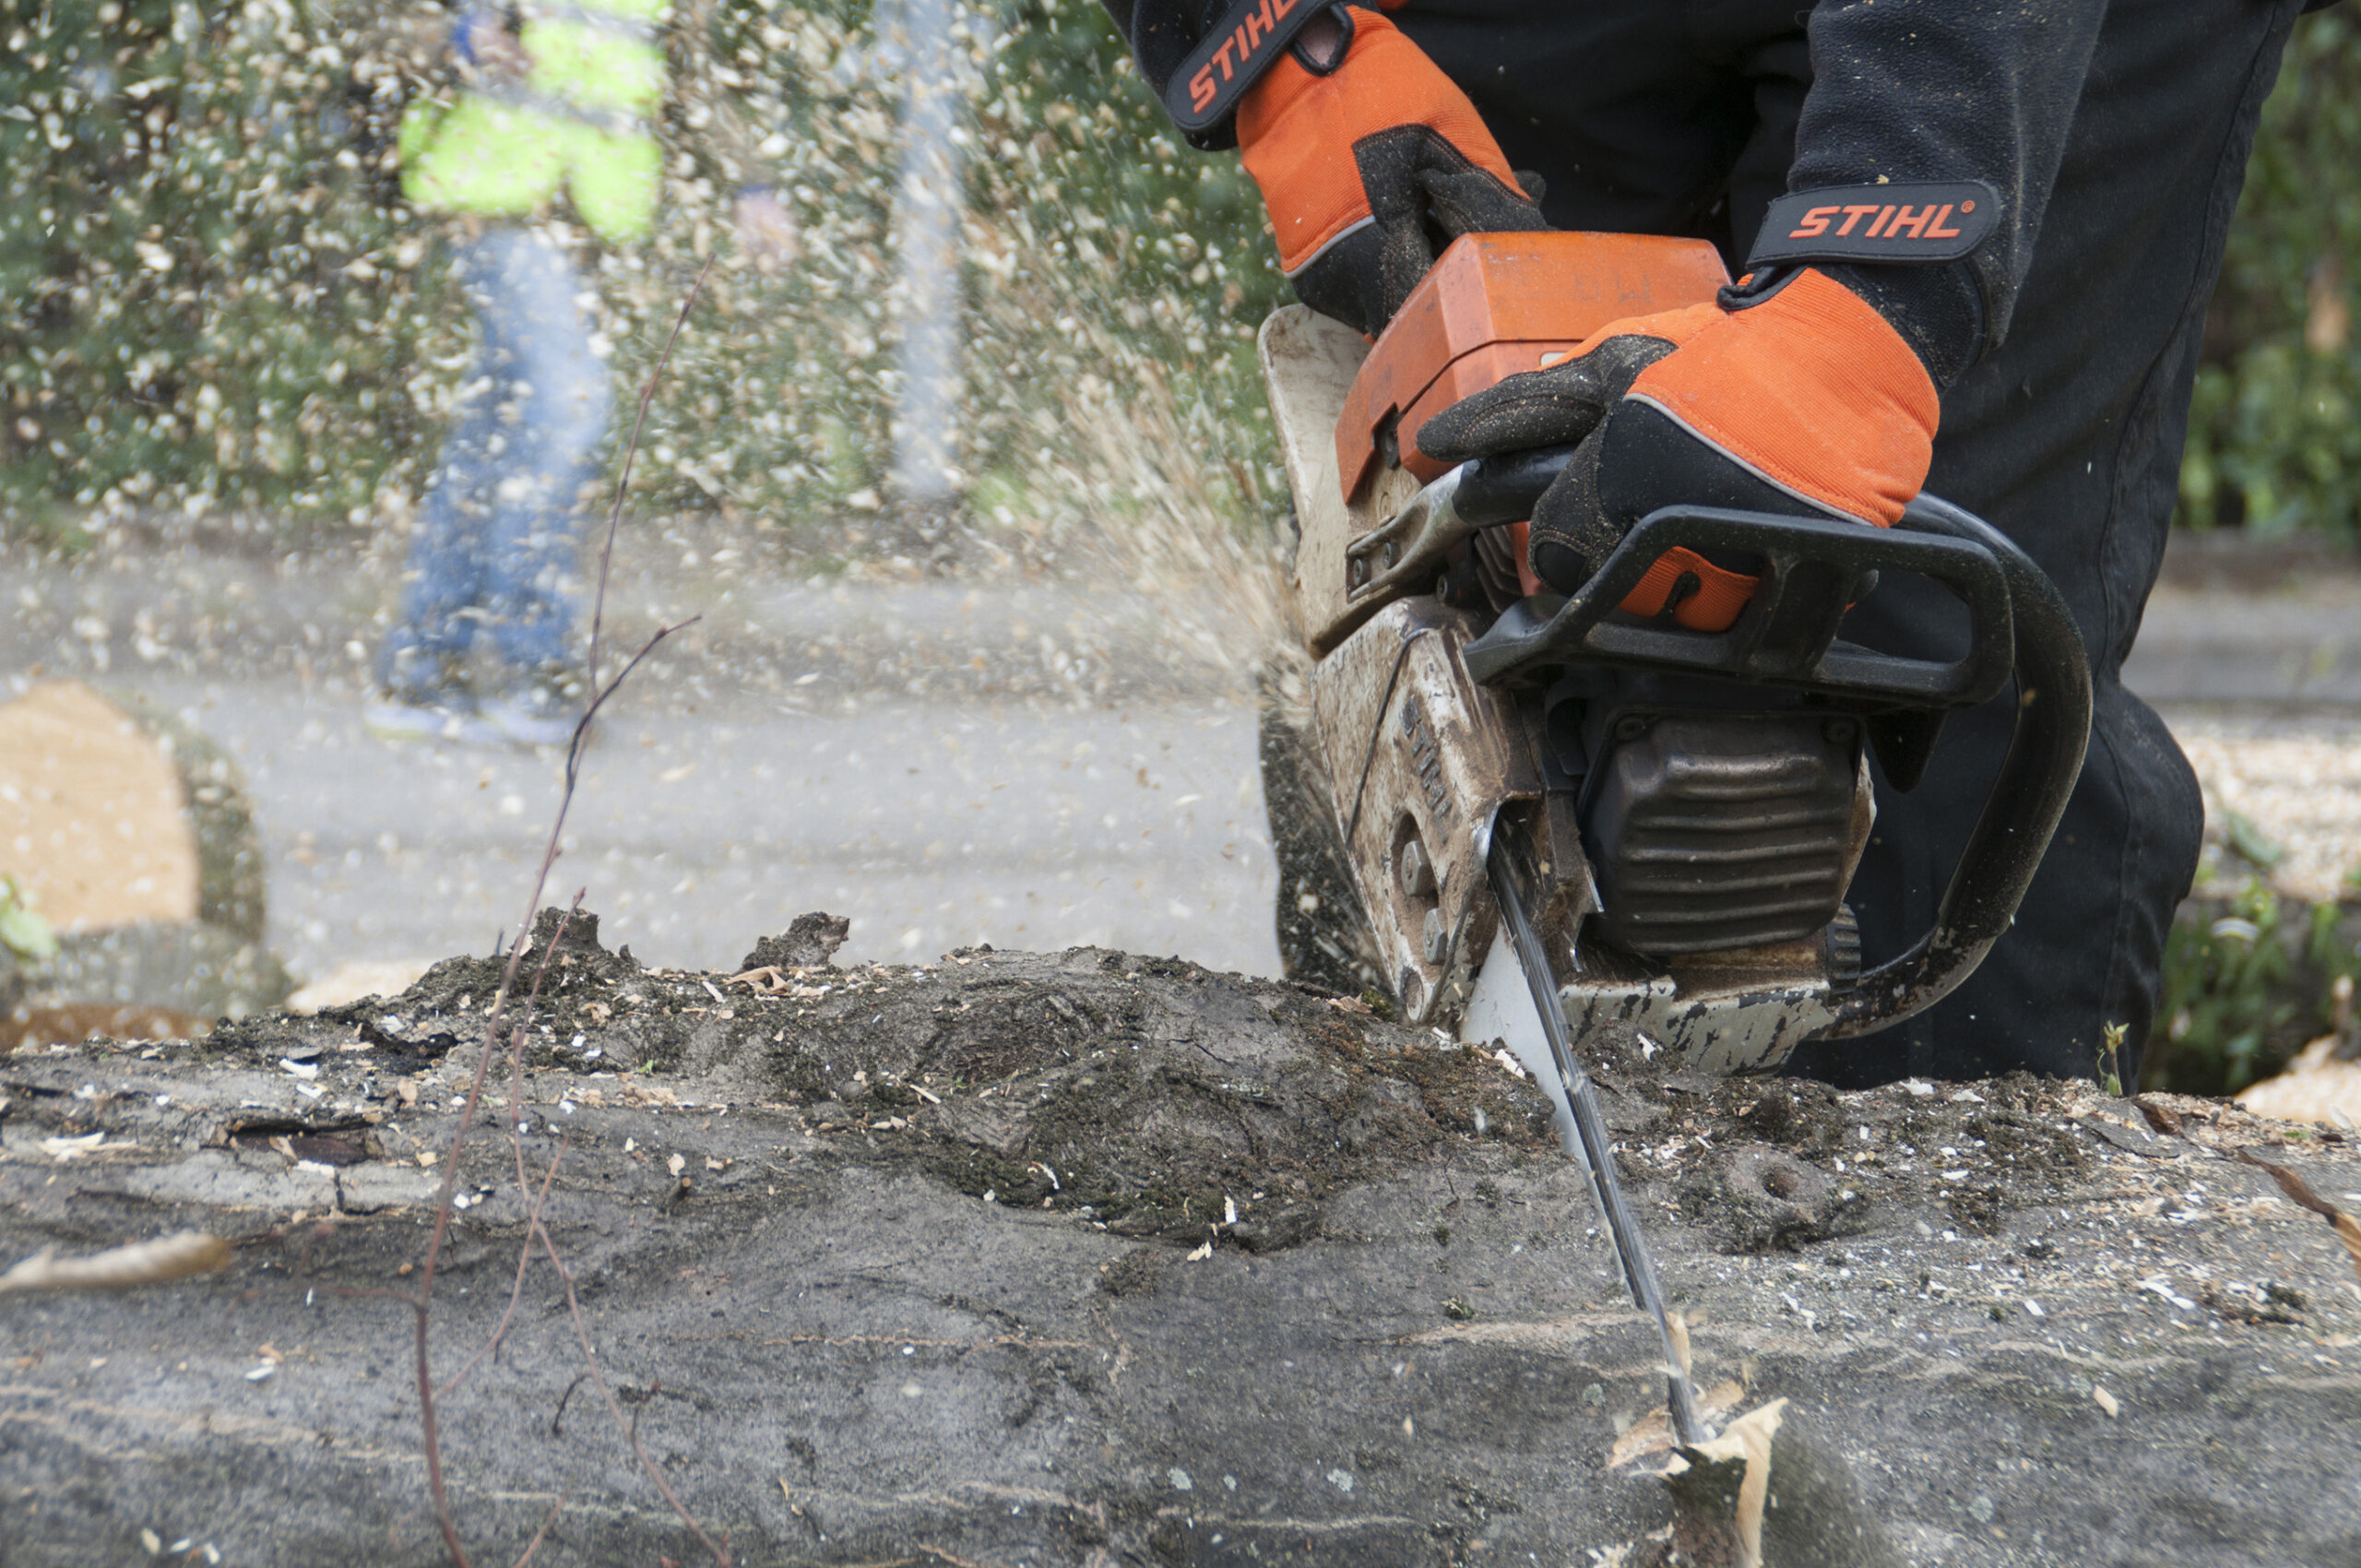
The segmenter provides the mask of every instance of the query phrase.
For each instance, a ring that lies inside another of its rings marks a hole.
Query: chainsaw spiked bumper
[[[1314,726],[1338,793],[1346,848],[1386,972],[1406,1016],[1419,1022],[1441,1016],[1463,999],[1471,963],[1489,944],[1499,915],[1487,886],[1485,862],[1492,820],[1501,803],[1539,794],[1539,778],[1508,742],[1522,733],[1495,695],[1471,680],[1458,652],[1477,627],[1472,616],[1423,598],[1396,601],[1372,618],[1315,668],[1311,680]]]

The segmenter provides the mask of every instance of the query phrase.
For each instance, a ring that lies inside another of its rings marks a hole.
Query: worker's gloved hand
[[[1531,232],[1547,228],[1533,196],[1524,191],[1471,102],[1412,42],[1377,11],[1339,6],[1311,23],[1240,102],[1235,125],[1245,165],[1264,195],[1286,273],[1302,302],[1370,335],[1382,328],[1450,239],[1473,232]]]
[[[1579,442],[1573,457],[1534,508],[1529,563],[1550,588],[1572,593],[1597,570],[1636,521],[1667,504],[1698,505],[1892,525],[1925,482],[1939,420],[1938,387],[1910,343],[1878,309],[1827,272],[1809,267],[1726,290],[1720,302],[1609,324],[1558,365],[1513,376],[1434,415],[1414,435],[1420,452],[1444,462]],[[1743,571],[1679,549],[1660,560],[1621,607],[1641,615],[1672,612],[1681,624],[1703,631],[1727,628],[1756,586]]]

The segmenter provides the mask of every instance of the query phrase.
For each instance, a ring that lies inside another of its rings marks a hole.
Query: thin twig
[[[591,1374],[587,1371],[577,1374],[564,1391],[553,1414],[551,1428],[551,1436],[554,1439],[562,1436],[562,1421],[564,1411],[574,1393]]]
[[[521,964],[531,941],[531,927],[561,849],[564,828],[578,786],[579,758],[592,717],[664,638],[688,623],[659,628],[611,683],[595,692],[575,731],[560,799],[518,936],[512,944],[486,1023],[485,1039],[449,1148],[415,1303],[415,1356],[430,1492],[445,1541],[457,1568],[473,1568],[460,1542],[442,1475],[438,1420],[431,1368],[429,1328],[435,1271],[447,1233],[466,1134],[474,1119]],[[543,952],[527,1004],[529,1009],[566,928],[562,921]],[[536,1218],[529,1229],[546,1236]]]
[[[571,1136],[561,1144],[526,1212],[528,1229],[520,1247],[516,1272],[507,1307],[483,1346],[441,1387],[440,1396],[447,1397],[503,1340],[518,1307],[532,1253],[531,1231],[540,1219],[551,1187]],[[524,1096],[521,1069],[528,1033],[522,1022],[511,1030],[509,1061],[511,1072],[509,1131],[520,1194],[531,1187],[521,1138]],[[528,1000],[528,1010],[540,992],[550,964],[581,907],[586,890],[578,888],[565,916],[560,921],[541,956]]]
[[[679,338],[712,269],[718,251],[709,255],[690,290],[657,362],[641,389],[634,426],[620,473],[600,552],[587,669],[587,683],[595,691],[598,687],[604,610],[612,552],[627,490],[652,398],[667,368]]]
[[[626,1429],[634,1451],[645,1472],[685,1526],[713,1556],[718,1568],[732,1568],[726,1543],[717,1544],[682,1503],[637,1440],[635,1419],[628,1418],[598,1369],[597,1355],[582,1316],[572,1272],[557,1251],[545,1228],[536,1227],[547,1254],[565,1289],[571,1317],[593,1384],[619,1426]]]
[[[527,1568],[540,1549],[570,1498],[570,1493],[562,1493],[535,1536],[530,1540],[514,1568]]]
[[[571,1141],[569,1134],[553,1156],[527,1212],[528,1233],[520,1247],[518,1265],[509,1301],[493,1331],[469,1360],[440,1387],[438,1397],[448,1397],[485,1358],[496,1351],[517,1312],[532,1253],[530,1226],[539,1222],[556,1172]],[[512,1141],[516,1148],[519,1192],[525,1191],[529,1183],[523,1159],[521,1138],[512,1124]]]
[[[537,910],[559,849],[560,836],[572,796],[570,784],[562,798],[533,890],[533,904],[508,956],[486,1024],[485,1039],[445,1161],[444,1176],[438,1191],[434,1223],[421,1267],[415,1306],[415,1356],[429,1484],[439,1525],[457,1568],[473,1568],[459,1538],[442,1474],[438,1415],[431,1370],[430,1329],[434,1275],[450,1223],[467,1133],[474,1120],[514,983],[530,940],[533,909]],[[541,956],[525,1005],[529,1014],[572,914],[571,910],[554,929]]]
[[[436,1269],[449,1229],[467,1132],[473,1122],[536,916],[563,843],[563,832],[578,785],[581,755],[596,712],[656,647],[680,626],[665,626],[655,633],[614,681],[601,687],[598,675],[613,546],[650,403],[713,264],[709,257],[682,307],[657,363],[644,385],[602,542],[587,662],[587,683],[591,695],[570,740],[561,795],[516,941],[509,946],[500,983],[486,1020],[484,1041],[449,1148],[413,1307],[416,1375],[421,1403],[421,1434],[430,1490],[440,1530],[457,1568],[473,1568],[458,1535],[443,1473],[436,1395],[431,1366],[430,1330]],[[527,1247],[537,1234],[564,1281],[582,1348],[595,1367],[595,1354],[581,1319],[571,1278],[534,1206],[528,1216]],[[528,1001],[528,1010],[565,929],[563,921],[547,944]],[[701,1541],[713,1545],[652,1468],[655,1483]],[[727,1568],[727,1552],[714,1548],[718,1561]],[[513,1050],[522,1051],[522,1026]]]
[[[701,622],[701,614],[658,629],[618,675],[603,688],[596,690],[570,739],[564,770],[564,787],[561,804],[569,803],[577,780],[581,757],[586,748],[590,726],[599,710],[640,665],[667,637]]]

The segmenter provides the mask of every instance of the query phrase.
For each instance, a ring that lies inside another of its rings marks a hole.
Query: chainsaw
[[[1705,1436],[1644,1240],[1624,1200],[1581,1045],[1595,1030],[1627,1028],[1690,1070],[1723,1075],[1776,1071],[1803,1041],[1863,1036],[1928,1008],[1964,980],[2011,921],[2080,774],[2091,692],[2080,636],[2056,588],[2006,536],[1962,509],[1922,495],[1892,529],[1699,506],[1667,506],[1643,518],[1595,576],[1570,597],[1546,591],[1524,566],[1526,518],[1572,447],[1441,465],[1417,446],[1426,419],[1510,374],[1554,364],[1609,321],[1711,301],[1729,280],[1717,251],[1702,241],[1574,232],[1466,235],[1453,242],[1375,341],[1298,305],[1277,311],[1259,333],[1259,351],[1296,512],[1293,588],[1310,668],[1305,776],[1325,780],[1323,830],[1358,908],[1329,913],[1406,1019],[1507,1046],[1552,1096],[1561,1139],[1582,1165],[1633,1297],[1664,1334],[1673,1426],[1685,1443]],[[2018,696],[2014,737],[1929,930],[1899,954],[1866,969],[1846,895],[1875,818],[1870,757],[1904,791],[1923,778],[1949,712],[1987,701],[2014,680]],[[1928,578],[1964,606],[1965,649],[1944,659],[1883,653],[1842,636],[1848,609],[1902,574]]]

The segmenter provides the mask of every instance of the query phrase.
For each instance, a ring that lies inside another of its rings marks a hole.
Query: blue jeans
[[[454,271],[481,327],[481,346],[409,548],[400,618],[384,646],[377,674],[396,697],[421,698],[439,692],[481,627],[511,671],[528,671],[564,662],[574,607],[565,585],[584,516],[579,493],[596,471],[595,455],[609,424],[611,396],[605,366],[591,350],[589,324],[575,302],[581,284],[564,252],[528,229],[502,228],[454,246]]]

